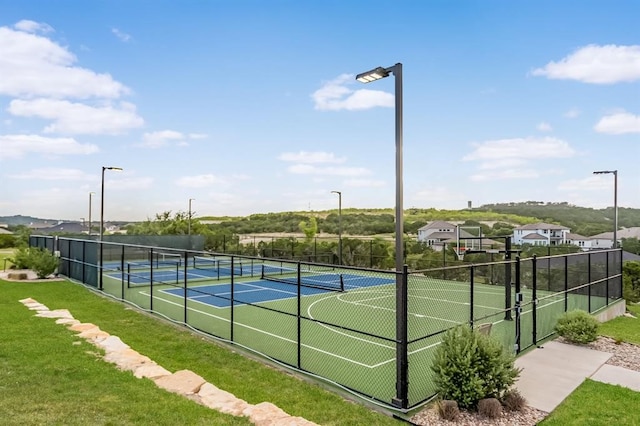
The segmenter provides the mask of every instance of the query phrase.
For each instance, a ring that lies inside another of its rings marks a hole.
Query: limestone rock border
[[[232,394],[218,388],[190,370],[182,370],[172,373],[145,356],[132,349],[118,337],[101,330],[98,326],[90,323],[83,323],[73,318],[72,314],[66,309],[51,310],[46,306],[31,298],[19,300],[25,306],[29,309],[37,312],[35,316],[56,319],[56,323],[66,326],[80,337],[105,351],[104,360],[115,365],[123,371],[130,371],[138,378],[146,378],[152,380],[158,387],[183,396],[209,408],[228,414],[248,417],[251,422],[258,426],[312,426],[317,425],[301,417],[291,416],[272,403],[264,402],[254,405],[236,397]]]

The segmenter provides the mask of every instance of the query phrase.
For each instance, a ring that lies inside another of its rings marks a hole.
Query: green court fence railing
[[[618,249],[470,264],[401,272],[405,291],[398,291],[395,271],[259,256],[246,256],[195,250],[190,247],[167,247],[120,242],[45,236],[30,236],[30,246],[44,248],[59,255],[59,273],[122,300],[222,340],[262,355],[298,371],[314,375],[364,398],[397,410],[409,410],[432,398],[437,393],[430,364],[445,331],[462,324],[487,330],[511,353],[517,354],[553,335],[557,318],[568,310],[579,309],[594,313],[622,299],[622,251]]]

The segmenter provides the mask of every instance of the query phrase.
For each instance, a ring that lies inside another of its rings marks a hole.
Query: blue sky
[[[640,7],[637,1],[315,1],[14,1],[0,0],[0,216],[17,214],[75,220],[87,217],[91,198],[94,221],[99,217],[102,166],[123,167],[105,173],[105,220],[142,220],[164,211],[187,211],[190,198],[197,217],[337,208],[337,196],[330,191],[342,191],[343,208],[391,208],[395,205],[394,76],[365,85],[355,81],[355,75],[373,68],[403,62],[404,114],[404,207],[457,209],[489,203],[531,200],[561,202],[600,208],[613,205],[613,176],[593,176],[595,170],[618,170],[618,205],[640,208],[640,32],[637,25]]]

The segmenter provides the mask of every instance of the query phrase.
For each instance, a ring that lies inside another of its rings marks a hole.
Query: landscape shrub
[[[14,251],[14,256],[10,260],[13,264],[15,269],[30,269],[30,247],[22,246]]]
[[[504,395],[502,401],[503,406],[509,411],[523,411],[527,404],[525,397],[516,389],[509,389]]]
[[[0,234],[0,248],[11,248],[16,246],[16,238],[14,235],[10,234]]]
[[[635,303],[640,302],[640,262],[634,261],[628,261],[623,263],[623,297],[628,302]]]
[[[58,266],[58,259],[52,253],[45,249],[33,247],[21,247],[15,250],[14,257],[10,260],[14,265],[15,269],[30,269],[34,271],[38,278],[45,278],[55,272],[55,271]]]
[[[584,310],[574,310],[565,313],[559,318],[555,327],[555,331],[564,338],[573,343],[584,344],[595,341],[597,338],[597,333],[599,325],[598,321]]]
[[[434,382],[438,393],[442,399],[455,400],[460,408],[468,409],[476,407],[479,400],[489,397],[500,398],[508,388],[512,385],[519,374],[519,370],[514,367],[514,357],[506,352],[496,340],[490,336],[484,336],[467,326],[458,326],[446,332],[440,346],[436,349],[432,369],[435,374]]]
[[[500,417],[502,413],[502,405],[498,399],[494,398],[485,398],[478,401],[478,413],[483,416],[488,418],[493,419]]]
[[[445,420],[450,421],[456,421],[460,413],[458,405],[456,401],[452,400],[439,400],[436,402],[436,406],[439,417]]]

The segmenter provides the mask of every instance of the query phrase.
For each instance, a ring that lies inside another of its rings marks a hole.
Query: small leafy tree
[[[435,383],[440,397],[457,401],[459,406],[467,409],[475,407],[481,399],[489,397],[501,398],[504,393],[515,381],[519,374],[519,370],[514,365],[515,358],[504,351],[500,344],[491,337],[482,335],[465,324],[452,329],[445,333],[442,343],[436,350],[432,369],[435,373]]]
[[[38,278],[45,278],[55,272],[55,271],[58,266],[58,260],[52,253],[45,249],[33,247],[23,247],[16,249],[14,256],[10,261],[14,264],[16,269],[31,269],[36,273]]]
[[[38,278],[45,278],[55,272],[59,262],[57,257],[47,250],[39,248],[30,248],[30,260],[31,268],[36,273]]]

